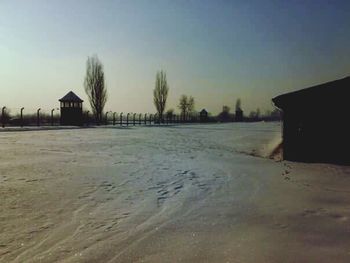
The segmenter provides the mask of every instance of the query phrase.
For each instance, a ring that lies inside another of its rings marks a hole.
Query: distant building
[[[350,77],[341,79],[282,95],[272,99],[275,105],[283,111],[283,156],[285,160],[312,162],[325,162],[349,164],[350,160],[349,148],[350,146],[349,104],[350,92]]]
[[[242,122],[243,120],[243,111],[240,109],[236,109],[235,114],[235,121],[238,122]]]
[[[200,112],[200,122],[207,122],[208,120],[208,112],[204,109],[203,108]]]
[[[83,100],[80,99],[76,94],[71,91],[58,101],[60,101],[61,120],[60,118],[60,121],[61,125],[66,125],[79,126],[83,125],[83,119],[82,106]]]

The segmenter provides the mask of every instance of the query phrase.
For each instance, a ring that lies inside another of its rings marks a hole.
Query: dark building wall
[[[207,122],[208,120],[208,112],[206,110],[202,110],[200,113],[200,121],[203,122]]]
[[[277,107],[283,111],[283,145],[284,159],[294,161],[321,162],[350,164],[350,156],[349,152],[350,146],[349,104],[350,90],[350,77],[336,80],[325,83],[275,97],[273,101]]]
[[[284,159],[294,161],[317,162],[346,163],[350,163],[349,144],[349,138],[350,132],[346,114],[341,107],[334,107],[330,109],[326,109],[315,106],[313,109],[285,109],[283,115],[283,155]]]
[[[82,108],[61,108],[61,125],[66,125],[79,126],[83,125],[83,119]]]
[[[208,120],[208,115],[207,114],[203,115],[205,114],[201,114],[200,117],[200,121],[203,122],[207,122]]]

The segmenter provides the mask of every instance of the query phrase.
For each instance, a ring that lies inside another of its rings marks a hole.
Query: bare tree
[[[241,104],[241,100],[239,97],[236,101],[235,110],[235,121],[238,122],[242,122],[243,120],[243,112]]]
[[[179,108],[184,119],[189,117],[190,114],[193,113],[193,112],[195,108],[195,101],[193,97],[192,96],[182,95],[180,98],[178,108]]]
[[[241,111],[241,100],[239,97],[236,102],[235,109],[237,111]]]
[[[160,120],[163,120],[163,115],[165,110],[168,94],[169,88],[167,83],[166,74],[163,70],[159,71],[158,71],[156,75],[156,79],[155,88],[153,92],[154,98],[154,104],[155,106]]]
[[[89,99],[92,111],[95,116],[97,123],[100,124],[102,120],[103,112],[104,107],[107,100],[107,91],[105,85],[104,72],[102,64],[96,55],[88,58],[87,63],[86,74],[84,82],[85,91]]]
[[[193,113],[195,108],[195,101],[193,97],[191,95],[188,100],[187,109],[187,111],[189,115]]]
[[[166,112],[166,114],[167,118],[171,118],[174,114],[174,109],[168,109]]]
[[[178,108],[180,109],[182,117],[183,117],[184,120],[187,114],[188,102],[188,97],[185,95],[181,95],[179,102]]]
[[[224,104],[222,112],[226,114],[229,114],[230,110],[230,107],[225,105]]]

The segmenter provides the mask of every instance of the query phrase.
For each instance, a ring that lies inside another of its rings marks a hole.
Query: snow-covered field
[[[325,164],[309,164],[281,162],[265,158],[280,141],[280,125],[276,123],[234,124],[216,125],[189,125],[166,127],[107,128],[14,132],[0,132],[0,262],[299,262],[350,262],[350,167]]]

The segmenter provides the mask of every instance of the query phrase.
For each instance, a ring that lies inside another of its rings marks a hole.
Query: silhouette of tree
[[[238,122],[242,122],[243,120],[243,112],[241,104],[241,100],[239,97],[236,101],[235,110],[235,121]]]
[[[174,115],[174,109],[169,109],[168,111],[167,109],[165,116],[166,114],[166,118],[169,120],[172,120]]]
[[[226,114],[229,114],[230,110],[230,107],[225,105],[224,104],[222,112]]]
[[[163,116],[166,105],[166,104],[169,88],[167,83],[166,74],[163,70],[159,71],[158,71],[156,75],[156,79],[155,88],[153,92],[154,98],[154,104],[156,108],[160,120],[163,120]]]
[[[85,91],[89,99],[93,114],[94,114],[98,125],[102,122],[103,111],[104,107],[107,100],[107,91],[105,85],[104,72],[102,64],[96,55],[92,57],[88,57],[87,63],[86,74],[84,84]]]
[[[194,112],[195,106],[195,101],[193,97],[191,95],[188,100],[187,107],[187,112],[189,115]]]
[[[178,108],[180,109],[183,119],[185,119],[189,117],[191,113],[193,113],[195,109],[195,101],[194,97],[185,95],[181,95],[179,102]]]
[[[174,113],[174,109],[169,109],[166,111],[166,116],[169,117],[167,116],[172,116]]]
[[[251,111],[249,115],[250,122],[251,121],[258,121],[262,119],[261,113],[259,108],[258,107],[256,111]]]
[[[241,100],[239,97],[236,101],[235,110],[237,111],[241,111]]]
[[[181,113],[181,114],[183,117],[184,120],[187,114],[188,104],[188,97],[185,95],[181,95],[179,102],[178,108],[180,109]]]

